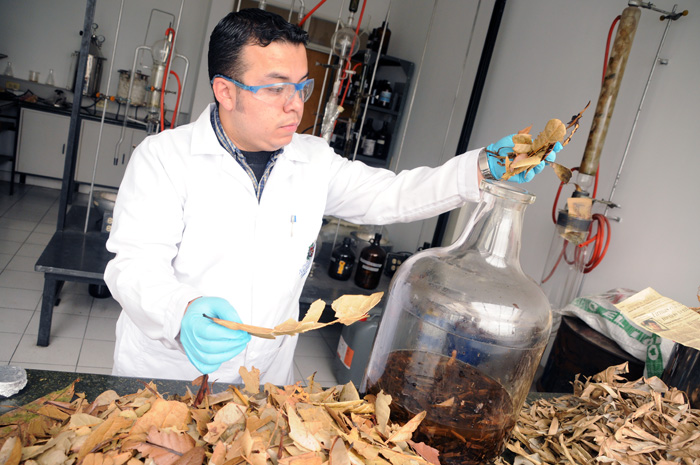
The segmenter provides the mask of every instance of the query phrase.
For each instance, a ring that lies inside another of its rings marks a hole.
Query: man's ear
[[[236,92],[231,87],[224,79],[220,78],[215,78],[212,84],[213,93],[220,106],[229,111],[233,109],[235,105]]]

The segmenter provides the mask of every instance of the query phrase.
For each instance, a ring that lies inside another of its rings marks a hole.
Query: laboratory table
[[[94,209],[90,209],[90,218],[87,232],[83,232],[79,225],[84,224],[87,211],[86,207],[74,206],[69,211],[66,217],[66,229],[55,232],[45,249],[35,264],[35,271],[44,272],[44,282],[37,345],[42,346],[48,346],[50,335],[53,307],[58,304],[57,298],[64,282],[68,281],[84,283],[100,286],[106,286],[103,277],[106,264],[115,255],[107,251],[105,246],[108,234],[100,232],[99,223],[101,219]]]

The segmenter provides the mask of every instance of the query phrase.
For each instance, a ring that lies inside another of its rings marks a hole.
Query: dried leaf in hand
[[[344,295],[337,299],[332,303],[332,307],[339,322],[345,325],[351,324],[367,316],[369,312],[382,298],[384,292],[377,292],[369,296],[361,295]]]
[[[359,295],[348,295],[342,296],[333,302],[332,307],[336,313],[336,320],[328,323],[323,323],[318,321],[326,304],[321,299],[313,303],[302,321],[290,319],[272,329],[265,328],[233,322],[205,316],[220,325],[230,329],[247,331],[251,336],[269,339],[273,339],[277,336],[299,334],[337,323],[349,325],[367,316],[368,312],[381,300],[383,293],[379,292],[369,296]]]
[[[512,151],[517,154],[525,154],[529,153],[532,149],[532,138],[530,134],[517,134],[513,136],[513,142],[514,146]]]
[[[534,167],[538,165],[542,161],[537,157],[528,157],[523,159],[515,161],[511,164],[511,170],[514,172],[519,169],[523,169],[526,170]]]
[[[566,133],[566,126],[558,119],[550,119],[547,123],[544,130],[540,132],[533,142],[533,152],[536,152],[545,147],[551,144],[562,141]]]

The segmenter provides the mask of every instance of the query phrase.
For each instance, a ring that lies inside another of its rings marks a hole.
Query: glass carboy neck
[[[474,212],[457,242],[450,247],[452,252],[456,252],[459,257],[467,256],[471,253],[478,253],[484,261],[497,268],[504,268],[510,266],[515,266],[520,270],[519,257],[523,219],[526,207],[535,201],[534,195],[511,184],[484,180],[481,185],[482,193],[481,201]]]

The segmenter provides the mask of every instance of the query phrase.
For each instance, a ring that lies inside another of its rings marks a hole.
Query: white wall
[[[616,287],[626,287],[637,290],[650,286],[665,295],[688,305],[698,306],[696,294],[700,280],[699,266],[700,244],[698,240],[700,188],[697,178],[700,168],[696,139],[700,126],[697,110],[700,105],[699,79],[700,69],[700,12],[697,1],[679,3],[679,10],[690,9],[690,15],[672,23],[660,56],[669,60],[667,66],[657,66],[642,108],[626,162],[613,200],[623,207],[609,214],[623,218],[620,223],[613,222],[610,248],[602,264],[585,277],[582,294],[594,294]],[[572,142],[557,159],[571,168],[580,164],[600,89],[605,43],[611,22],[627,5],[626,1],[541,0],[533,3],[513,0],[508,2],[471,143],[472,147],[484,146],[502,135],[533,124],[533,130],[541,129],[549,118],[567,119],[592,101]],[[598,196],[608,199],[666,23],[659,21],[659,13],[643,10],[602,154]],[[527,210],[521,261],[526,271],[538,281],[541,276],[554,229],[551,218],[552,205],[559,182],[551,172],[543,172],[527,187],[539,197]],[[654,3],[659,8],[671,10],[675,2],[665,0]],[[560,207],[572,188],[565,187]]]

